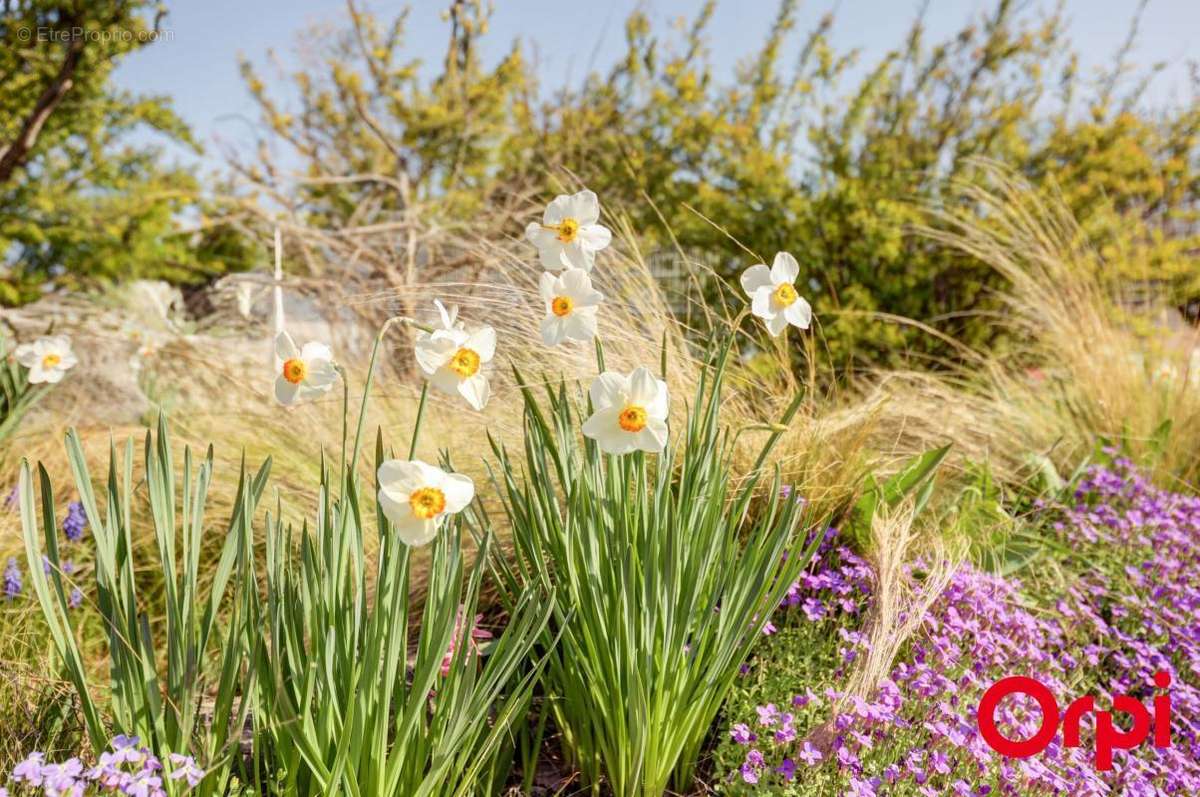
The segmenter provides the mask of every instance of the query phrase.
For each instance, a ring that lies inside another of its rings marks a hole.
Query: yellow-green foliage
[[[135,96],[112,87],[109,76],[121,58],[155,40],[159,18],[150,19],[155,6],[147,2],[56,3],[45,0],[18,0],[0,8],[0,257],[0,305],[18,304],[38,297],[45,282],[76,288],[100,280],[152,277],[187,283],[245,265],[247,246],[225,230],[204,226],[195,234],[182,229],[181,214],[202,210],[197,180],[186,170],[161,165],[158,147],[132,144],[130,133],[154,129],[182,146],[199,151],[189,131],[163,98]]]
[[[350,29],[329,43],[320,69],[293,75],[302,102],[295,113],[283,112],[249,63],[243,69],[276,139],[296,150],[316,182],[304,189],[312,224],[379,221],[402,206],[481,236],[508,218],[471,216],[481,199],[545,193],[579,180],[600,193],[609,207],[630,213],[635,228],[649,245],[704,252],[717,275],[729,280],[753,260],[786,248],[799,256],[835,363],[886,363],[913,351],[940,357],[948,351],[937,339],[888,320],[893,315],[931,322],[941,331],[973,344],[988,344],[995,328],[978,320],[995,306],[996,273],[960,253],[936,248],[910,232],[928,204],[949,201],[948,183],[974,179],[973,157],[998,159],[1049,194],[1061,194],[1099,247],[1145,253],[1137,258],[1109,258],[1122,266],[1108,277],[1155,281],[1181,303],[1200,289],[1186,255],[1200,243],[1195,233],[1200,117],[1194,104],[1151,114],[1137,105],[1144,83],[1126,87],[1123,51],[1095,84],[1080,77],[1060,16],[1036,17],[1007,0],[944,41],[930,41],[920,20],[852,85],[846,76],[861,54],[834,50],[829,17],[807,32],[796,31],[796,2],[784,0],[763,47],[745,59],[731,82],[715,77],[709,57],[711,1],[673,35],[660,35],[640,11],[626,20],[626,54],[609,72],[591,74],[579,88],[541,94],[517,45],[492,69],[480,63],[477,40],[487,29],[483,4],[454,5],[447,58],[432,80],[420,80],[420,64],[402,59],[404,16],[387,27],[366,13],[355,12]],[[375,182],[331,183],[325,178],[352,173],[380,175]],[[273,175],[258,167],[256,175],[269,183]],[[736,252],[727,235],[750,251]]]

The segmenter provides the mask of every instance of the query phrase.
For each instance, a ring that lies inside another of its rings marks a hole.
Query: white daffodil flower
[[[608,246],[612,238],[610,230],[599,224],[600,207],[596,194],[588,189],[572,195],[558,195],[545,209],[542,223],[532,222],[526,228],[526,238],[537,247],[543,267],[552,271],[573,268],[590,271],[594,264],[595,254]]]
[[[740,278],[741,286],[751,301],[752,314],[763,319],[771,336],[777,336],[790,324],[802,329],[807,329],[811,321],[812,313],[810,304],[796,292],[794,284],[799,274],[799,266],[794,257],[786,252],[778,252],[770,269],[764,264],[757,264],[747,269]]]
[[[597,330],[597,321],[596,317],[598,306],[603,299],[603,294],[593,289],[588,273],[578,269],[569,269],[558,275],[548,272],[543,273],[540,284],[540,293],[546,304],[546,315],[541,325],[542,336],[545,343],[551,346],[557,345],[566,340],[586,341],[593,338]]]
[[[434,387],[450,395],[459,394],[476,410],[484,410],[490,395],[489,383],[482,369],[493,358],[496,346],[496,333],[492,327],[486,326],[470,333],[460,327],[444,328],[419,335],[415,344],[415,355],[419,366]]]
[[[467,476],[447,472],[421,461],[388,460],[380,465],[377,475],[379,484],[378,497],[381,509],[401,540],[409,546],[422,546],[433,540],[446,517],[462,511],[474,497],[474,482]]]
[[[308,342],[299,350],[290,335],[285,331],[280,331],[275,340],[276,355],[282,364],[275,381],[275,396],[282,405],[289,406],[299,401],[306,401],[317,397],[330,390],[337,378],[337,373],[332,362],[332,353],[328,345],[318,342]]]
[[[623,454],[638,450],[658,453],[665,447],[667,439],[667,417],[669,409],[669,397],[666,383],[656,378],[645,367],[639,367],[627,375],[606,371],[595,378],[589,390],[594,412],[582,426],[584,435],[595,440],[602,450],[611,454]]]
[[[66,371],[78,363],[77,358],[72,350],[69,338],[65,336],[49,336],[39,338],[32,343],[18,346],[14,353],[17,362],[28,369],[28,380],[30,384],[45,383],[57,383],[62,379]]]

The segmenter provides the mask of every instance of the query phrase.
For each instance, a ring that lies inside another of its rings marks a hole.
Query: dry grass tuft
[[[912,451],[923,450],[935,442],[954,442],[954,462],[988,462],[1001,480],[1018,483],[1032,471],[1030,453],[1046,456],[1067,471],[1093,450],[1098,437],[1124,442],[1131,454],[1145,461],[1160,478],[1196,482],[1200,460],[1200,343],[1195,330],[1186,330],[1177,311],[1144,292],[1136,303],[1128,300],[1129,286],[1108,280],[1115,271],[1088,243],[1080,224],[1057,197],[1047,197],[993,163],[979,163],[986,182],[959,185],[960,201],[930,211],[932,223],[918,231],[937,243],[960,250],[994,268],[1007,285],[999,297],[1004,311],[996,322],[1004,328],[1006,348],[995,352],[964,352],[963,360],[945,373],[909,371],[880,375],[869,392],[884,410],[879,426],[888,436],[878,447]]]
[[[947,587],[961,559],[958,553],[947,549],[945,541],[935,528],[922,534],[916,522],[913,503],[909,499],[892,508],[882,503],[872,519],[869,559],[875,570],[875,588],[870,612],[865,622],[865,654],[858,659],[844,689],[844,696],[832,713],[835,717],[853,695],[867,700],[889,675],[896,656],[904,644],[921,626],[931,605]],[[914,563],[919,561],[921,578],[914,577]]]

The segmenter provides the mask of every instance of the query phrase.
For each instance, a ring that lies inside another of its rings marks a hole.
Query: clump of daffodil
[[[751,301],[751,313],[764,321],[770,334],[777,337],[789,324],[806,330],[811,322],[812,311],[808,302],[798,294],[794,284],[799,274],[799,265],[792,255],[786,252],[778,252],[770,269],[764,264],[753,265],[744,272],[740,278],[741,286]]]
[[[540,293],[546,307],[546,314],[541,325],[542,340],[548,345],[557,345],[567,340],[584,341],[590,340],[595,336],[597,328],[597,310],[604,297],[602,293],[593,289],[590,277],[587,272],[579,269],[568,269],[557,275],[549,272],[543,272],[540,283]]]
[[[444,393],[462,396],[474,410],[483,410],[489,400],[490,389],[484,369],[494,356],[496,347],[496,332],[491,326],[485,326],[468,333],[456,319],[456,315],[444,310],[439,303],[443,323],[443,327],[419,334],[415,344],[416,360],[430,384]]]
[[[275,337],[276,358],[281,362],[275,381],[275,396],[280,403],[287,406],[319,397],[330,390],[337,378],[331,350],[327,344],[314,341],[306,343],[302,349],[297,347],[291,336],[284,330]]]
[[[589,271],[593,268],[596,253],[606,248],[611,240],[611,230],[599,224],[600,206],[596,194],[588,189],[572,195],[559,195],[547,206],[541,223],[531,222],[526,228],[526,237],[538,250],[543,267],[552,271],[574,268]]]
[[[620,455],[638,450],[654,453],[662,451],[667,441],[667,419],[669,408],[668,388],[665,382],[654,377],[648,369],[639,367],[627,375],[609,371],[600,374],[590,386],[590,395],[594,412],[581,427],[585,436],[595,440],[603,452]]]
[[[59,382],[70,368],[77,364],[77,358],[72,350],[69,338],[65,336],[47,336],[39,338],[32,343],[18,346],[14,353],[17,362],[28,369],[28,380],[29,384],[47,383],[51,384]]]
[[[432,541],[446,518],[463,510],[469,505],[474,495],[473,481],[465,475],[447,472],[421,461],[387,460],[378,467],[378,498],[381,509],[400,539],[409,546],[422,546]]]

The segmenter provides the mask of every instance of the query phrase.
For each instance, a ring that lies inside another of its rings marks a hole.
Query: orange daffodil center
[[[284,362],[282,368],[282,376],[288,382],[295,385],[303,382],[307,374],[307,367],[302,359],[296,358],[291,358]]]
[[[550,307],[552,313],[557,317],[562,318],[570,315],[574,307],[574,300],[568,296],[556,296],[551,300]]]
[[[773,293],[773,297],[777,304],[785,308],[791,306],[799,298],[797,292],[791,284],[785,283],[775,288]]]
[[[580,225],[576,219],[572,218],[565,218],[556,225],[547,226],[547,229],[554,230],[557,234],[557,238],[561,243],[568,244],[574,242],[579,231]]]
[[[430,520],[445,511],[446,499],[444,492],[438,488],[430,487],[421,487],[411,493],[409,499],[413,515],[421,520]]]
[[[481,361],[479,354],[468,348],[460,348],[451,356],[448,367],[462,378],[466,378],[476,375],[480,369]]]
[[[42,367],[45,369],[51,369],[57,366],[62,361],[62,357],[56,353],[48,353],[43,356],[42,361]]]
[[[647,426],[647,414],[645,408],[637,405],[627,405],[620,413],[618,417],[618,423],[623,430],[634,433],[642,431]]]

